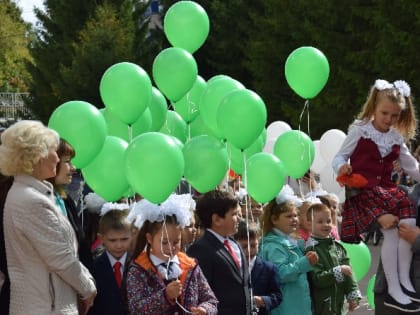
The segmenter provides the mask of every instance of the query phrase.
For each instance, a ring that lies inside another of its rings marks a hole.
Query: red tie
[[[121,264],[118,260],[113,266],[115,279],[118,286],[120,289],[122,280],[121,272],[120,267],[121,269]]]
[[[238,267],[239,268],[240,268],[240,264],[239,260],[230,243],[227,239],[225,241],[224,239],[224,244],[232,257],[234,261]]]

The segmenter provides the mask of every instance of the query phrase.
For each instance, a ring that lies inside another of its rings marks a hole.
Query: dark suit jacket
[[[241,250],[242,270],[239,270],[233,259],[223,244],[210,232],[206,231],[203,237],[192,244],[187,251],[188,255],[197,259],[200,267],[205,275],[210,286],[219,301],[218,310],[218,315],[241,315],[250,314],[251,310],[250,303],[250,290],[248,269],[246,266],[246,258]]]
[[[81,219],[78,214],[78,210],[74,201],[69,195],[67,198],[63,200],[67,211],[68,218],[75,232],[78,242],[79,246],[78,250],[79,260],[90,270],[91,270],[93,262],[89,241],[86,235]]]
[[[113,269],[106,252],[105,252],[93,261],[92,274],[96,282],[97,291],[97,295],[94,301],[94,305],[89,312],[89,315],[117,315],[128,314],[128,310],[123,295],[124,288],[118,288],[114,275]],[[126,264],[128,264],[128,260],[127,258]],[[123,278],[126,276],[124,272]]]
[[[251,274],[251,280],[253,291],[253,295],[262,297],[265,303],[265,307],[260,309],[258,313],[259,315],[263,315],[268,314],[268,312],[279,305],[282,299],[282,295],[280,287],[280,280],[278,272],[276,266],[270,262],[264,260],[257,256]]]

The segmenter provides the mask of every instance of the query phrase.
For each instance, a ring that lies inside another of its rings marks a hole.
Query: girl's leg
[[[406,289],[411,292],[415,292],[415,290],[410,279],[410,268],[413,254],[411,248],[411,244],[400,237],[398,247],[398,272],[401,285]],[[411,226],[416,226],[416,219],[412,218],[408,218],[406,219],[401,219],[400,222]]]
[[[391,297],[398,302],[402,304],[408,304],[412,303],[408,296],[404,294],[401,288],[399,276],[398,271],[398,247],[399,243],[398,228],[392,228],[390,229],[381,229],[384,237],[383,243],[381,249],[381,259],[384,271],[385,277],[387,281],[388,287],[388,292]]]

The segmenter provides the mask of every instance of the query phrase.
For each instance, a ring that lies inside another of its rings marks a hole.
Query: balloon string
[[[309,113],[309,100],[305,100],[304,106],[299,116],[299,121],[298,128],[300,132],[301,130],[301,124],[303,117],[304,112],[307,110],[308,110],[308,115]],[[308,122],[308,130],[309,128],[309,121]],[[308,118],[309,119],[309,115]]]
[[[129,145],[132,141],[132,126],[130,123],[128,126],[128,135]]]
[[[250,254],[250,245],[249,224],[249,216],[250,206],[251,202],[248,203],[248,195],[249,194],[245,195],[245,211],[246,223],[247,241],[248,255],[247,259],[248,263],[247,267],[249,276],[251,273],[251,267],[249,263],[251,259]],[[246,152],[242,148],[241,153],[242,151],[243,163],[243,182],[245,190],[247,191],[247,167]],[[254,308],[254,299],[252,287],[252,282],[251,278],[249,279],[250,283],[250,288],[251,306],[251,310],[255,309]],[[249,198],[251,198],[250,195]]]
[[[305,100],[304,106],[299,116],[299,131],[301,131],[301,125],[305,111],[307,112],[307,133],[310,139],[310,115],[309,104],[309,100]],[[312,178],[311,172],[309,166],[309,191],[312,193],[314,187],[312,187],[312,182],[311,178]],[[312,160],[311,159],[311,155],[310,144],[308,143],[307,153],[308,155],[308,161]],[[303,154],[305,151],[305,142],[302,142],[303,150]],[[299,185],[301,196],[302,194],[302,190],[301,183],[299,183]],[[302,154],[301,159],[302,161],[304,158]]]
[[[226,151],[227,149],[228,155],[228,168],[226,178],[226,182],[225,180],[224,187],[225,191],[228,191],[229,183],[229,177],[231,166],[231,151],[229,146],[228,145],[227,141],[225,141]]]
[[[162,227],[164,233],[163,232],[161,236],[160,244],[161,252],[163,256],[168,258],[167,265],[165,269],[165,273],[164,277],[167,281],[168,280],[169,274],[169,268],[170,262],[173,258],[175,256],[172,250],[172,245],[170,242],[170,240],[167,228],[166,222],[166,218],[165,216]],[[165,235],[168,242],[169,250],[169,255],[164,254],[163,245],[164,234],[166,234]],[[188,310],[181,305],[178,300],[178,298],[174,298],[176,303],[185,313],[192,314],[192,312]]]
[[[128,126],[128,140],[129,140],[128,142],[129,144],[132,143],[133,133],[132,125],[130,123]],[[135,195],[135,192],[132,186],[130,184],[129,191],[130,189],[129,194],[130,196]],[[127,199],[130,200],[130,198]],[[130,203],[129,204],[130,206]]]

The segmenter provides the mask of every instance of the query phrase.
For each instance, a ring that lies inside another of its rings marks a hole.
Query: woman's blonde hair
[[[379,90],[373,85],[369,93],[366,101],[361,111],[358,115],[357,118],[365,122],[370,121],[373,117],[378,101],[386,98],[397,105],[401,108],[401,112],[397,122],[394,126],[401,134],[405,139],[407,141],[414,138],[416,134],[417,124],[415,112],[411,97],[411,96],[404,97],[397,88],[391,88]]]
[[[32,175],[34,167],[40,159],[47,157],[50,149],[56,150],[59,142],[59,136],[55,131],[45,126],[39,121],[24,120],[16,123],[11,126],[4,131],[1,136],[0,155],[0,172],[5,175],[9,176],[13,176],[21,174],[25,174]]]
[[[277,219],[282,213],[285,213],[297,208],[295,204],[293,202],[289,201],[284,202],[278,205],[275,199],[269,203],[265,206],[264,211],[261,217],[262,224],[263,228],[263,236],[264,236],[272,230],[274,226],[272,221]]]

